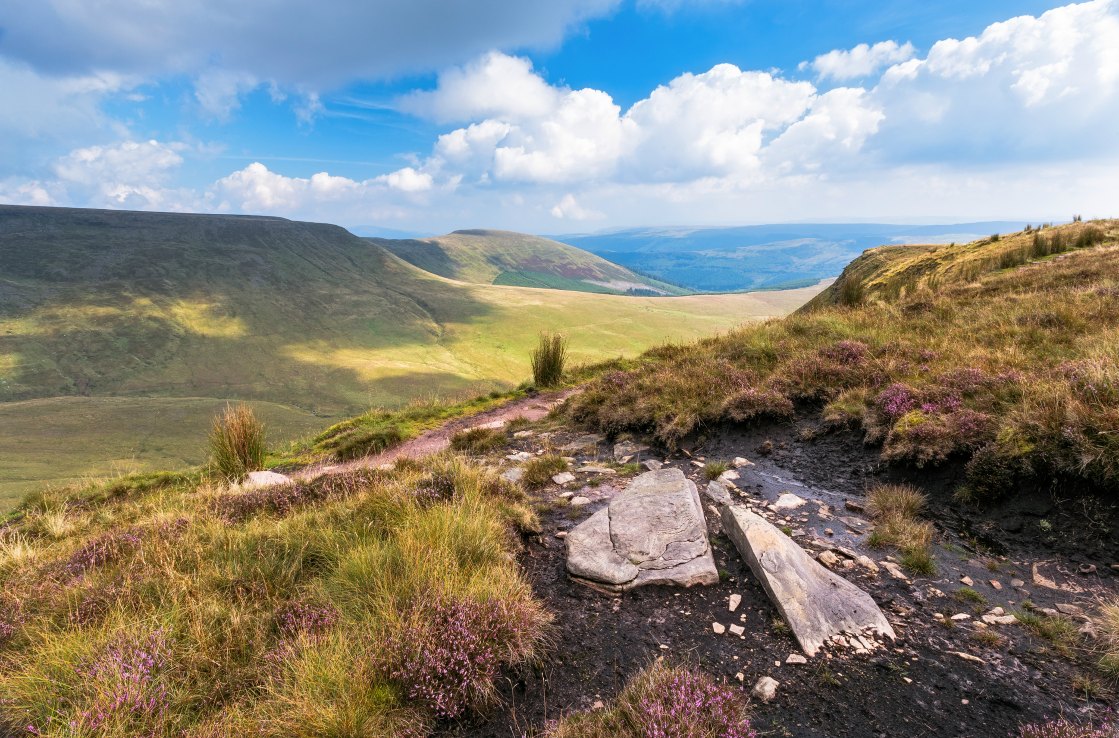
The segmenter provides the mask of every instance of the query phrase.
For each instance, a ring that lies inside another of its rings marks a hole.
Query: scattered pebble
[[[771,701],[775,698],[777,689],[781,685],[778,681],[768,676],[764,676],[758,680],[752,690],[752,696],[763,702],[767,702]]]
[[[570,501],[570,505],[573,507],[582,507],[591,504],[591,500],[584,496],[575,496]]]
[[[712,629],[715,634],[722,634],[726,632],[726,627],[722,624],[718,622],[712,622]]]
[[[732,464],[735,468],[741,468],[755,465],[744,457],[734,457]]]
[[[572,482],[576,479],[575,475],[569,472],[562,472],[552,476],[552,481],[556,484],[561,486]]]
[[[740,594],[735,593],[730,595],[728,605],[730,612],[735,612],[741,603],[742,597]]]
[[[961,577],[960,582],[966,586],[970,587],[974,586],[974,580],[967,575]]]
[[[787,664],[807,664],[807,659],[805,656],[798,654],[790,654],[787,658],[785,662]]]
[[[733,635],[742,636],[744,633],[745,629],[742,625],[733,624],[728,627],[730,631]]]

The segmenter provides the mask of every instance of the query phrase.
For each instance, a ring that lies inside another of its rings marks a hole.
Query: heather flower
[[[896,419],[915,409],[918,402],[911,389],[902,383],[893,383],[878,395],[877,402],[879,408],[889,418]]]
[[[162,677],[170,662],[170,645],[164,631],[158,630],[141,639],[132,639],[121,636],[105,645],[94,658],[76,667],[76,672],[92,695],[84,707],[70,722],[70,728],[75,732],[85,733],[97,731],[109,725],[128,727],[133,735],[155,736],[166,718],[170,703],[170,697]]]
[[[441,719],[450,719],[492,700],[494,692],[493,682],[502,665],[527,658],[531,654],[533,641],[540,626],[540,615],[524,602],[500,600],[488,601],[440,599],[432,603],[415,607],[402,626],[387,638],[379,664],[402,688],[407,698],[424,706]]]
[[[849,366],[862,364],[869,353],[869,347],[863,342],[852,340],[842,340],[833,345],[820,350],[821,355],[840,364]]]
[[[339,618],[339,613],[331,604],[319,605],[302,601],[295,601],[287,604],[277,613],[276,618],[277,627],[282,637],[289,638],[302,634],[313,636],[322,635],[336,624]]]
[[[630,716],[637,724],[639,732],[647,738],[755,738],[756,734],[750,727],[745,704],[738,690],[717,683],[708,676],[683,669],[654,668],[652,678],[642,691],[642,695],[630,712]]]
[[[120,531],[115,531],[104,534],[91,541],[77,551],[67,560],[63,566],[64,571],[72,577],[80,576],[89,570],[117,560],[123,555],[133,550],[141,544],[141,537],[135,529],[127,529]]]

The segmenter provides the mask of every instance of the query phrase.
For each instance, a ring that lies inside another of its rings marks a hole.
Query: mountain
[[[591,252],[618,264],[640,270],[642,274],[701,292],[773,289],[784,289],[814,284],[821,279],[835,276],[864,250],[884,244],[968,242],[994,233],[1020,230],[1024,224],[1000,221],[943,225],[835,224],[791,224],[712,228],[638,228],[597,233],[555,236],[557,240]]]
[[[376,406],[396,407],[413,399],[514,386],[530,375],[528,357],[540,331],[562,330],[570,336],[572,359],[581,363],[631,354],[666,340],[687,340],[727,329],[750,318],[784,314],[810,298],[814,289],[785,295],[642,298],[454,282],[418,269],[382,247],[336,226],[265,217],[175,214],[0,206],[0,424],[0,492],[32,488],[39,480],[200,461],[208,418],[230,398],[258,402],[277,442],[329,424],[326,419]]]
[[[478,284],[490,284],[563,289],[607,294],[668,295],[688,295],[689,291],[643,276],[581,249],[549,239],[515,232],[492,230],[460,230],[441,237],[403,240],[370,239],[406,261],[429,272],[451,279]]]

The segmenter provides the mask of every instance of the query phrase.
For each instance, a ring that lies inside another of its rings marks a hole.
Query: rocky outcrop
[[[858,651],[874,649],[876,637],[895,638],[894,631],[872,598],[864,591],[823,567],[790,538],[766,520],[741,506],[724,506],[720,515],[723,527],[788,624],[804,652],[812,657],[827,643],[851,647]]]
[[[574,577],[602,589],[620,591],[651,584],[687,586],[718,583],[718,574],[710,548],[705,521],[696,486],[679,469],[663,469],[639,475],[606,506],[571,531],[566,539],[568,572]]]

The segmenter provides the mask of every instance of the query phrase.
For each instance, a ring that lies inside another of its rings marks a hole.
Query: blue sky
[[[475,0],[379,0],[375,2],[103,0],[95,5],[68,0],[0,0],[0,201],[30,204],[257,213],[431,233],[466,227],[499,227],[557,234],[631,225],[730,224],[799,220],[1042,218],[1115,214],[1119,181],[1119,0],[1078,3],[945,0],[937,3],[855,0]]]

